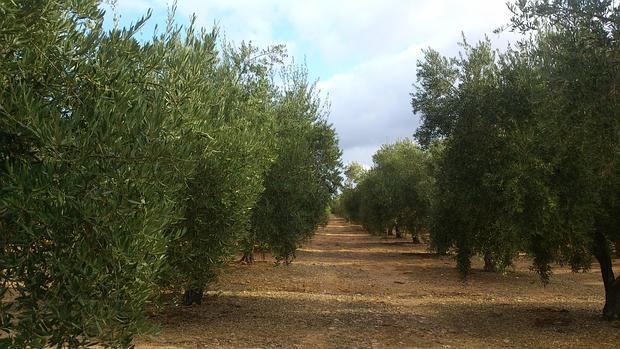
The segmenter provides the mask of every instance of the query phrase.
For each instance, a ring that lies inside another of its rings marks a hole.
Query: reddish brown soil
[[[154,319],[162,327],[159,336],[137,339],[137,348],[593,348],[620,348],[620,325],[600,320],[603,297],[602,283],[597,270],[587,273],[573,274],[568,269],[557,267],[549,285],[544,287],[535,273],[530,271],[528,259],[519,259],[514,270],[506,275],[480,272],[482,261],[475,261],[473,272],[465,284],[459,280],[452,257],[442,257],[429,253],[425,245],[414,245],[407,240],[385,239],[370,236],[356,226],[347,225],[342,219],[333,218],[300,252],[292,265],[275,267],[271,260],[258,261],[252,265],[233,264],[217,284],[212,285],[202,306],[170,308]]]

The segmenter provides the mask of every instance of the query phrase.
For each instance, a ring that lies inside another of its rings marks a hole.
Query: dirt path
[[[599,316],[602,299],[602,284],[597,272],[573,274],[567,269],[557,268],[550,284],[544,288],[536,275],[528,270],[528,260],[518,260],[514,271],[505,276],[480,272],[482,262],[473,263],[476,269],[466,283],[459,282],[451,257],[439,257],[427,252],[425,246],[411,244],[408,240],[384,239],[369,236],[358,227],[349,225],[340,219],[332,218],[328,226],[317,233],[313,240],[300,250],[297,258],[290,267],[274,267],[270,259],[250,265],[232,265],[229,271],[211,290],[201,306],[171,309],[154,320],[162,326],[161,334],[153,338],[140,338],[136,348],[620,348],[620,329],[618,325],[600,321]]]

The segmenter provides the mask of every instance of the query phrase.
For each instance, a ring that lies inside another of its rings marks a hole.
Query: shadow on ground
[[[480,272],[482,261],[474,261],[474,271],[465,283],[458,277],[452,257],[428,253],[426,245],[415,245],[408,241],[370,236],[340,220],[332,218],[329,225],[318,233],[310,243],[299,251],[297,260],[290,266],[274,267],[268,258],[251,265],[232,264],[219,282],[211,286],[202,306],[186,307],[169,307],[152,319],[163,329],[158,336],[138,339],[136,348],[415,348],[617,348],[620,341],[620,327],[600,320],[600,308],[603,301],[599,275],[595,272],[572,274],[565,268],[557,268],[549,286],[543,287],[537,275],[529,270],[529,259],[517,259],[514,270],[504,275]]]

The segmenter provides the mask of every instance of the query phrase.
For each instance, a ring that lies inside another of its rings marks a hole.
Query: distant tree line
[[[179,292],[179,301],[189,305],[200,302],[205,288],[239,251],[250,261],[257,245],[272,252],[278,261],[290,263],[299,244],[312,235],[318,225],[326,222],[328,205],[339,184],[340,152],[334,130],[326,121],[326,111],[304,69],[287,63],[284,47],[257,48],[246,44],[235,46],[220,42],[216,31],[197,30],[193,23],[184,29],[170,20],[166,29],[148,41],[135,39],[146,18],[129,28],[103,29],[103,13],[97,1],[11,1],[0,4],[0,245],[0,347],[80,347],[95,344],[111,347],[130,347],[133,336],[153,330],[145,314],[156,307],[161,295]]]
[[[375,233],[398,223],[412,232],[428,230],[433,249],[442,253],[454,251],[459,271],[465,276],[470,272],[472,256],[483,256],[489,270],[505,271],[519,252],[526,251],[533,259],[533,267],[545,282],[550,279],[553,263],[567,264],[575,271],[589,270],[594,259],[599,265],[605,289],[604,318],[620,319],[620,278],[615,277],[612,262],[614,247],[619,252],[620,228],[620,5],[608,0],[520,0],[509,6],[513,14],[510,28],[526,37],[505,51],[494,50],[488,39],[473,45],[463,40],[461,54],[456,58],[445,57],[433,49],[426,50],[417,67],[417,83],[412,94],[412,108],[423,120],[414,137],[422,149],[406,142],[385,146],[374,157],[374,165],[355,185],[344,189],[334,206],[351,220],[359,222]],[[397,156],[397,149],[407,146],[409,157]]]
[[[354,162],[347,165],[344,172],[346,179],[341,193],[332,205],[332,209],[335,213],[360,224],[370,233],[376,235],[394,235],[400,238],[406,234],[410,234],[414,242],[420,242],[420,235],[428,232],[428,228],[434,184],[433,167],[433,159],[431,151],[425,151],[410,140],[406,139],[392,144],[382,146],[373,157],[373,167],[366,170],[359,164]]]

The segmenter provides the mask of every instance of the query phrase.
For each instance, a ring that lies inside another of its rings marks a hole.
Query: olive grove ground
[[[408,240],[386,239],[370,236],[359,227],[347,224],[341,219],[332,217],[328,226],[317,233],[313,240],[300,250],[296,260],[288,267],[274,267],[271,258],[261,259],[260,254],[253,265],[233,264],[217,284],[212,285],[202,305],[165,311],[153,318],[162,328],[159,336],[138,338],[136,348],[447,348],[617,348],[620,338],[620,325],[600,320],[600,312],[603,302],[603,288],[598,269],[585,273],[575,274],[566,268],[556,267],[554,276],[546,287],[542,285],[537,275],[529,269],[530,261],[524,257],[518,259],[514,270],[505,275],[481,272],[482,262],[477,260],[466,284],[460,281],[452,258],[437,256],[428,252],[426,245],[413,245]]]

